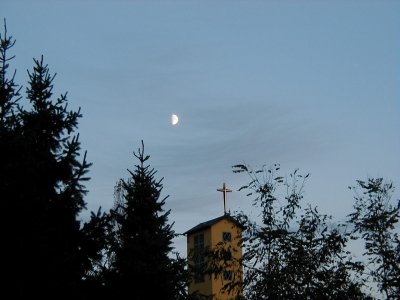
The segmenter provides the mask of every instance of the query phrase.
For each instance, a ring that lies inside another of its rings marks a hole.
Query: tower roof
[[[228,214],[225,214],[225,215],[215,218],[205,222],[203,222],[195,226],[184,233],[185,234],[190,234],[199,231],[203,230],[210,227],[215,224],[224,219],[226,219],[230,221],[240,228],[243,228],[243,226],[238,223],[235,219]]]

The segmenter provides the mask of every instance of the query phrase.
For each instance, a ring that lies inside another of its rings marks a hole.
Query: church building
[[[231,300],[238,296],[239,292],[228,293],[222,289],[227,283],[242,281],[243,273],[242,267],[238,263],[242,255],[242,250],[239,242],[241,238],[242,229],[235,219],[230,216],[226,209],[227,201],[227,193],[232,191],[226,187],[224,183],[222,188],[217,190],[223,193],[224,207],[224,214],[216,218],[201,223],[188,230],[185,234],[187,235],[187,246],[188,260],[189,264],[194,270],[191,284],[189,286],[189,293],[196,293],[207,296],[211,300]],[[229,252],[230,257],[228,258],[231,262],[228,267],[224,267],[223,271],[217,274],[208,275],[204,273],[203,266],[207,264],[207,258],[204,254],[206,249],[214,249],[221,246]]]

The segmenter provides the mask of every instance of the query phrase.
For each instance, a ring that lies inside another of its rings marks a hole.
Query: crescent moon
[[[178,116],[176,114],[172,114],[171,117],[171,121],[172,125],[174,125],[178,124],[179,120]]]

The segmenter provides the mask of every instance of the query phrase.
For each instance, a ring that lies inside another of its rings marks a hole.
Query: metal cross
[[[223,182],[223,187],[219,189],[216,190],[219,191],[223,193],[224,209],[224,214],[228,213],[227,212],[226,210],[227,194],[228,192],[232,192],[232,190],[226,188],[225,182],[224,184]]]

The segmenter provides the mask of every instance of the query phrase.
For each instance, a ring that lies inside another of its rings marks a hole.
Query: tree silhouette
[[[68,296],[76,298],[81,297],[82,280],[92,267],[92,263],[99,255],[101,248],[97,243],[98,238],[89,233],[88,226],[82,228],[77,215],[85,208],[84,195],[87,193],[83,184],[88,179],[87,174],[90,164],[86,162],[86,152],[81,160],[79,135],[74,134],[80,117],[80,111],[70,111],[67,106],[67,97],[65,93],[53,101],[52,94],[54,76],[50,74],[48,66],[43,62],[43,56],[40,60],[34,59],[34,71],[28,71],[29,81],[26,91],[29,109],[24,109],[20,103],[19,88],[14,82],[14,75],[10,78],[6,77],[10,59],[7,52],[16,42],[7,35],[6,27],[0,39],[0,75],[0,193],[2,201],[2,210],[5,214],[2,227],[5,262],[2,269],[4,273],[6,290],[17,297],[25,298],[62,297]]]
[[[16,112],[18,108],[18,103],[21,98],[20,93],[21,88],[14,82],[15,73],[10,77],[8,77],[9,62],[15,57],[8,55],[9,51],[15,44],[13,37],[8,35],[6,24],[4,23],[4,33],[0,35],[0,185],[1,207],[3,214],[1,230],[3,243],[3,254],[6,259],[4,259],[3,270],[4,286],[18,292],[17,278],[21,270],[18,269],[15,252],[18,247],[19,239],[16,235],[16,229],[19,224],[17,211],[15,203],[19,199],[15,199],[16,191],[20,191],[20,175],[23,170],[17,166],[18,160],[22,157],[23,151],[19,145],[22,143],[21,132],[21,124]]]
[[[250,178],[250,182],[238,190],[247,190],[247,197],[253,197],[253,204],[260,209],[260,214],[257,220],[253,220],[244,213],[239,213],[235,217],[244,228],[242,242],[244,255],[239,262],[244,266],[244,299],[361,299],[363,295],[361,288],[363,283],[353,276],[362,270],[362,264],[353,262],[345,249],[349,236],[340,225],[334,226],[330,221],[330,216],[320,214],[316,208],[309,205],[302,209],[303,190],[305,182],[309,175],[300,175],[296,169],[287,179],[279,175],[279,164],[269,168],[264,167],[259,170],[254,170],[249,166],[243,164],[234,166],[234,172],[247,174]],[[227,259],[222,246],[211,250],[209,258],[208,272],[212,274],[224,269],[224,265],[232,264],[232,258]],[[240,288],[229,283],[224,288],[230,292]]]
[[[367,270],[370,270],[369,274],[378,285],[379,291],[385,295],[388,299],[399,299],[400,291],[400,242],[398,232],[398,226],[396,231],[396,226],[399,222],[400,218],[400,205],[394,206],[391,203],[391,198],[394,188],[392,183],[384,182],[383,178],[370,178],[366,181],[357,180],[357,186],[349,188],[355,192],[354,212],[349,215],[350,219],[349,222],[354,225],[355,238],[362,238],[365,243],[365,248],[366,252],[364,254],[367,258]],[[358,192],[361,188],[362,193]]]
[[[139,161],[134,171],[127,170],[131,176],[128,180],[121,179],[116,186],[115,206],[111,213],[113,221],[113,243],[110,248],[111,252],[109,256],[109,273],[106,281],[109,285],[109,290],[113,296],[133,294],[136,299],[183,299],[186,295],[186,281],[185,260],[178,257],[172,259],[172,240],[176,235],[172,228],[173,224],[168,224],[168,218],[170,211],[164,211],[163,207],[167,197],[160,199],[162,188],[162,181],[155,178],[156,171],[145,164],[150,157],[144,154],[144,145],[142,140],[142,146],[134,155]]]

